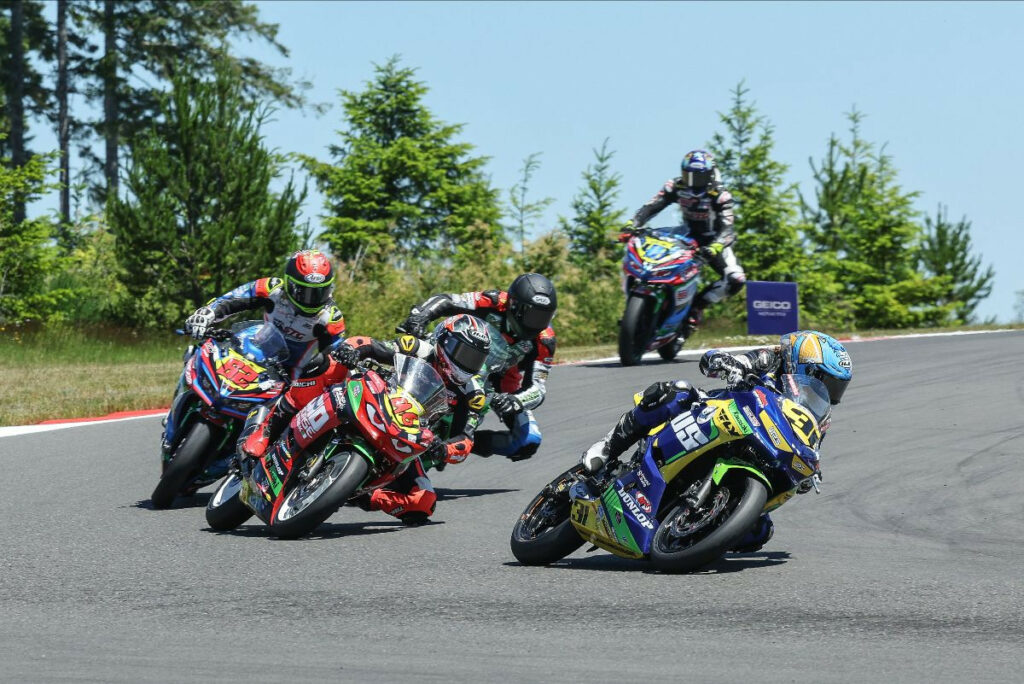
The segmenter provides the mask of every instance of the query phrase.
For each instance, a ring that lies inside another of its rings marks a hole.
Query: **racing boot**
[[[766,513],[758,518],[754,525],[737,543],[730,551],[737,553],[751,553],[760,550],[772,537],[774,533],[774,525],[768,513]]]
[[[369,496],[369,510],[380,510],[397,518],[407,525],[420,525],[429,521],[429,517],[435,511],[437,496],[419,461],[418,460],[387,488],[376,489]]]
[[[694,306],[690,311],[687,318],[680,327],[679,333],[684,341],[690,338],[699,327],[703,319],[703,309]],[[683,344],[680,341],[680,346]]]

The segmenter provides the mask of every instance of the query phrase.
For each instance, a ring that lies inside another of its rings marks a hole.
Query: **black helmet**
[[[518,339],[528,339],[536,336],[549,326],[557,308],[557,299],[554,284],[546,277],[537,273],[528,273],[519,276],[513,281],[508,291],[508,314],[507,319],[509,332]]]
[[[478,319],[467,314],[459,314],[448,318],[438,324],[434,334],[435,366],[446,382],[463,385],[482,370],[490,349],[490,338],[487,327]]]
[[[712,155],[705,150],[693,150],[686,154],[681,163],[681,174],[679,182],[683,187],[697,194],[701,194],[707,190],[709,186],[717,184],[720,180],[719,172]]]

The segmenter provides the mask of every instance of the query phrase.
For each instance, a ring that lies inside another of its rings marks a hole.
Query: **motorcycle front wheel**
[[[761,481],[753,477],[737,477],[728,479],[713,487],[702,505],[693,510],[684,499],[668,510],[653,538],[650,557],[654,567],[665,572],[686,572],[695,570],[719,559],[750,529],[761,514],[767,498],[767,489]]]
[[[212,530],[220,531],[233,530],[251,518],[253,513],[240,499],[242,480],[238,473],[230,473],[220,484],[207,504],[206,513],[206,519]]]
[[[171,506],[174,500],[191,478],[201,472],[207,454],[213,442],[213,427],[203,420],[195,420],[173,453],[172,460],[167,465],[151,495],[151,502],[154,509],[165,509]]]
[[[270,531],[275,536],[288,539],[300,537],[311,531],[329,518],[363,483],[369,471],[369,465],[361,455],[353,451],[340,451],[321,466],[314,476],[305,482],[300,482],[287,494],[270,521]]]
[[[568,488],[576,480],[575,476],[583,472],[583,465],[578,465],[562,474],[543,489],[528,505],[514,526],[510,541],[512,553],[522,565],[545,565],[565,557],[580,547],[584,542],[570,522],[571,501],[568,495]]]
[[[618,345],[620,361],[623,366],[631,366],[640,364],[648,343],[651,337],[652,322],[651,301],[644,297],[630,296],[620,326]]]

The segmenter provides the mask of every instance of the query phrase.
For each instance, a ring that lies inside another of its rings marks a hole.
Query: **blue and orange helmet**
[[[804,375],[818,379],[824,384],[829,393],[831,405],[838,404],[852,377],[852,363],[849,353],[839,341],[829,335],[815,331],[798,331],[781,336],[780,340],[784,372],[799,375]]]
[[[694,192],[700,193],[706,191],[708,187],[718,180],[718,173],[714,158],[708,151],[698,149],[688,152],[684,157],[681,163],[681,175],[680,184]]]

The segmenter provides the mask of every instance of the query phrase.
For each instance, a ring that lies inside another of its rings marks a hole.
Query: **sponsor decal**
[[[410,353],[414,350],[417,341],[415,337],[411,335],[402,335],[399,339],[399,345],[403,352]]]
[[[636,490],[634,497],[637,503],[644,512],[648,514],[652,512],[652,505],[649,499],[645,495],[642,491]]]
[[[322,283],[326,280],[326,275],[322,273],[317,272],[313,272],[304,276],[304,280],[309,283],[318,284]]]
[[[698,423],[703,424],[707,423],[713,416],[717,409],[717,407],[713,406],[708,406],[703,409],[696,419]]]
[[[755,416],[752,410],[749,406],[744,406],[743,411],[748,419],[752,425],[759,428],[761,424]]]
[[[700,428],[692,414],[686,413],[675,418],[670,424],[678,440],[686,451],[693,451],[708,443],[709,439]]]
[[[798,455],[794,455],[791,463],[792,469],[807,477],[813,476],[813,471]]]
[[[768,402],[767,397],[763,391],[755,388],[754,392],[756,397],[759,408],[763,408],[767,406]]]
[[[396,452],[405,454],[412,453],[412,447],[402,442],[395,438],[392,438],[392,445]]]
[[[651,485],[643,470],[639,470],[637,474],[638,475],[638,479],[641,485],[646,488],[650,487]]]
[[[321,395],[301,410],[295,417],[295,428],[305,442],[312,439],[323,427],[327,423],[330,413],[325,401],[326,395]]]
[[[484,406],[486,402],[486,398],[485,394],[481,393],[477,393],[472,396],[468,401],[468,406],[472,409],[477,411],[481,410]]]
[[[753,308],[757,310],[792,310],[792,303],[788,301],[770,300],[755,300],[753,303]]]
[[[531,299],[532,303],[545,306],[550,305],[550,298],[543,294],[534,294]]]
[[[621,487],[616,490],[620,497],[636,520],[640,524],[646,529],[653,530],[654,526],[650,519],[643,512],[635,499]]]
[[[309,387],[316,384],[316,380],[300,380],[292,383],[292,387],[299,388]]]

